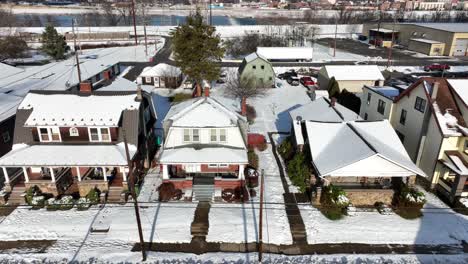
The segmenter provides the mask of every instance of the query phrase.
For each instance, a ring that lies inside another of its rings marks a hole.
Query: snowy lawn
[[[357,212],[352,216],[347,216],[341,220],[333,221],[328,219],[314,207],[310,205],[300,205],[301,214],[305,224],[309,243],[367,243],[384,244],[389,243],[412,244],[459,244],[463,240],[468,240],[468,217],[455,213],[441,202],[434,194],[426,193],[427,202],[423,211],[424,215],[420,218],[412,220],[406,220],[395,214],[387,215],[382,215],[376,212]]]

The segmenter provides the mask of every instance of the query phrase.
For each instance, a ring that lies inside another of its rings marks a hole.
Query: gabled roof
[[[434,117],[442,134],[448,136],[460,136],[460,127],[450,125],[455,118],[457,125],[462,127],[466,127],[466,123],[458,105],[457,104],[452,90],[447,79],[443,78],[429,77],[423,77],[418,80],[396,98],[395,102],[399,101],[406,96],[409,96],[414,89],[421,87],[426,95],[426,99],[429,104],[429,108],[432,112]],[[435,100],[430,99],[433,91],[434,83],[438,82],[439,84]]]
[[[344,123],[332,123],[307,121],[305,124],[312,158],[312,162],[319,176],[350,176],[381,177],[385,176],[390,177],[397,176],[399,177],[417,175],[426,176],[410,159],[402,144],[388,120],[370,122],[360,121],[355,121]]]
[[[247,164],[248,162],[247,154],[246,149],[242,148],[234,148],[225,146],[223,147],[197,147],[185,146],[183,147],[165,149],[162,151],[161,156],[159,160],[160,163],[174,163],[179,164],[194,163],[198,164],[202,163],[206,164],[213,163],[240,164]]]
[[[381,80],[385,80],[377,65],[327,65],[323,67],[327,73],[328,77],[330,78],[334,77],[338,81],[359,81],[370,80],[374,81]]]
[[[447,81],[457,96],[461,99],[465,106],[466,107],[468,107],[468,79],[449,79]]]
[[[299,116],[303,120],[315,121],[330,122],[338,122],[360,120],[362,119],[359,115],[338,103],[335,103],[335,106],[331,106],[331,103],[329,99],[322,97],[317,99],[290,111],[289,114],[294,122]]]
[[[141,102],[136,100],[136,92],[94,92],[90,94],[66,92],[60,91],[55,92],[31,91],[24,99],[17,109],[32,109],[32,112],[24,124],[24,126],[105,126],[115,127],[119,126],[120,119],[124,110],[138,110]]]
[[[176,77],[182,74],[180,68],[164,63],[160,63],[155,66],[151,67],[146,67],[139,76],[150,76],[163,77],[161,76],[168,77]]]
[[[250,54],[245,57],[244,60],[248,63],[258,58],[259,58],[267,62],[268,62],[268,59],[265,57],[256,52],[254,52]]]
[[[13,75],[20,73],[24,71],[24,69],[18,68],[4,63],[0,63],[0,78],[2,78],[2,79],[10,76]]]
[[[223,98],[216,99],[211,96],[209,97],[203,97],[195,98],[173,105],[165,117],[164,121],[171,120],[173,126],[196,127],[218,127],[237,126],[237,121],[239,120],[246,121],[245,117],[239,114],[233,104],[229,104],[229,99]]]

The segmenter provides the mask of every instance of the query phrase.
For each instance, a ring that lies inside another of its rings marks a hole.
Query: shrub
[[[28,205],[32,205],[32,203],[34,196],[40,196],[42,193],[38,186],[35,185],[27,189],[25,198]]]
[[[294,150],[293,145],[291,141],[291,137],[289,135],[288,137],[284,139],[282,143],[279,145],[278,150],[278,151],[284,160],[286,162],[290,160],[294,154]]]
[[[39,209],[44,207],[45,205],[45,201],[46,201],[44,196],[33,196],[31,200],[31,204],[33,209]]]
[[[406,219],[414,219],[422,216],[421,208],[422,208],[426,201],[424,193],[418,191],[414,188],[411,188],[406,185],[402,184],[399,191],[395,193],[394,202],[397,207],[395,211],[397,214]]]
[[[264,151],[268,148],[266,147],[268,147],[266,142],[262,142],[264,143],[261,143],[256,146],[258,150],[263,152]]]
[[[58,203],[57,202],[55,198],[49,198],[47,201],[46,209],[50,211],[54,211],[59,209]]]
[[[90,205],[91,207],[91,202],[88,198],[84,197],[80,198],[79,198],[77,202],[77,209],[81,211],[89,209]]]
[[[178,93],[173,96],[169,98],[169,99],[170,102],[174,102],[175,103],[184,101],[192,98],[192,96],[191,94],[183,93]]]
[[[222,191],[222,195],[221,195],[223,200],[230,203],[233,202],[244,202],[248,201],[249,197],[249,192],[246,188],[242,187],[237,187],[233,189],[231,188],[225,189]]]
[[[322,191],[321,201],[321,206],[320,210],[328,219],[333,220],[337,220],[342,218],[346,213],[346,207],[350,204],[349,200],[346,195],[346,192],[342,188],[333,185],[329,185],[324,187]]]
[[[289,177],[294,185],[298,187],[301,192],[305,192],[305,191],[307,187],[306,183],[308,179],[310,176],[310,171],[309,166],[303,153],[296,153],[292,159],[288,162],[287,167],[287,172]]]
[[[65,195],[67,196],[63,196],[59,201],[57,201],[59,205],[59,209],[62,210],[69,210],[73,208],[74,206],[74,201],[72,196],[68,195]]]
[[[248,157],[249,165],[256,169],[258,168],[259,160],[258,156],[253,149],[249,149],[248,152]]]
[[[248,120],[249,124],[253,124],[254,121],[256,117],[257,117],[255,108],[254,107],[250,105],[246,105],[246,114],[247,122]]]
[[[179,200],[182,198],[183,194],[182,190],[178,189],[176,189],[173,183],[168,182],[160,185],[159,190],[159,201],[168,202],[166,201],[175,200]]]
[[[92,204],[98,204],[100,201],[100,191],[96,188],[94,188],[90,190],[86,196],[86,197],[91,203]]]

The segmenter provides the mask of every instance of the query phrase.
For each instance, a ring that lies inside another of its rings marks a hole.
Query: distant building
[[[138,77],[137,80],[138,83],[146,85],[152,85],[157,88],[176,88],[180,86],[182,82],[183,76],[181,70],[177,67],[163,63],[160,63],[155,66],[151,67],[146,67]]]
[[[271,62],[295,62],[312,61],[313,55],[313,47],[257,47],[257,54]]]
[[[262,84],[266,87],[270,87],[274,86],[275,82],[275,73],[271,64],[268,59],[262,56],[257,53],[252,53],[244,58],[241,64],[238,69],[238,72],[241,79],[249,78],[253,78],[258,84]]]
[[[318,75],[318,82],[321,89],[326,90],[328,89],[329,83],[332,77],[337,81],[340,91],[345,89],[349,92],[354,93],[361,93],[363,85],[377,86],[382,85],[384,80],[385,80],[377,65],[326,65],[321,68]]]

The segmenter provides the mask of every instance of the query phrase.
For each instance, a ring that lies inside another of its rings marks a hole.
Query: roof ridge
[[[373,145],[369,142],[365,138],[361,133],[357,131],[356,127],[355,127],[350,123],[352,122],[346,122],[346,124],[365,144],[375,153],[379,153]]]

